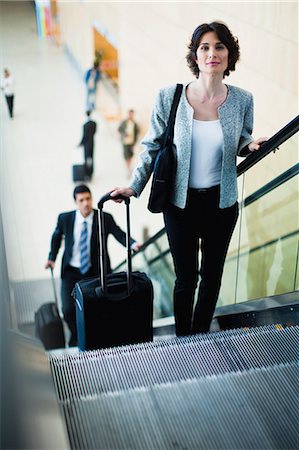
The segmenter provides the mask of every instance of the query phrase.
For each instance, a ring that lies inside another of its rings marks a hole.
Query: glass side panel
[[[298,247],[299,243],[298,188],[298,175],[240,210],[239,222],[234,233],[235,238],[240,230],[240,247],[236,246],[236,241],[232,240],[226,260],[223,277],[221,290],[219,295],[218,306],[289,292],[298,289]],[[243,190],[246,192],[246,177]]]
[[[162,234],[156,241],[152,243],[142,252],[136,254],[132,259],[132,265],[133,271],[138,271],[145,272],[152,282],[154,291],[154,319],[168,317],[173,315],[173,307],[172,296],[175,278],[173,264],[166,234]],[[124,264],[118,268],[118,271],[126,270],[126,265]]]
[[[297,253],[296,270],[295,288],[295,290],[298,290],[299,292],[299,240],[298,238]]]
[[[146,259],[152,259],[159,256],[160,254],[169,249],[168,241],[166,235],[167,234],[164,234],[161,236],[154,242],[145,249],[144,252]]]
[[[268,183],[291,167],[298,163],[298,135],[296,134],[281,145],[278,150],[269,154],[262,160],[246,172],[246,185],[245,198],[251,194]],[[243,158],[238,158],[238,163],[245,159]],[[238,194],[241,194],[240,190]]]
[[[299,227],[298,204],[298,175],[247,206],[243,210],[241,226],[236,302],[240,302],[261,297],[294,291],[296,282],[296,263],[298,255],[298,231]],[[247,176],[253,176],[248,172],[245,178],[244,192],[246,193]]]
[[[171,254],[169,253],[162,258],[157,260],[149,266],[147,274],[151,279],[153,283],[154,293],[154,319],[157,319],[172,316],[173,314],[173,302],[172,300],[175,277],[173,267]]]

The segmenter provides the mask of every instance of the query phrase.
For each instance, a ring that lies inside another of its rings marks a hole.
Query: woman
[[[228,247],[238,216],[236,161],[236,155],[245,156],[259,149],[261,143],[268,138],[253,139],[251,135],[253,123],[253,98],[249,92],[223,83],[224,77],[234,70],[239,57],[239,47],[238,42],[224,23],[214,22],[210,24],[203,24],[196,28],[193,34],[186,59],[189,67],[196,79],[184,86],[177,112],[174,135],[174,145],[176,150],[177,166],[172,194],[169,203],[164,212],[164,220],[175,269],[176,277],[174,292],[174,307],[176,334],[183,335],[209,331],[220,288],[224,263]],[[151,117],[150,130],[142,142],[146,147],[140,156],[140,164],[134,171],[132,183],[129,188],[115,188],[112,195],[139,196],[150,176],[159,145],[158,139],[165,130],[175,89],[175,85],[161,90],[158,95]],[[201,278],[197,303],[193,311],[194,296],[198,278],[198,263],[199,237],[201,241],[201,251],[202,255],[200,272]]]
[[[4,75],[3,79],[1,83],[1,88],[4,92],[7,104],[10,117],[11,118],[13,118],[14,97],[14,81],[8,69],[4,69]]]

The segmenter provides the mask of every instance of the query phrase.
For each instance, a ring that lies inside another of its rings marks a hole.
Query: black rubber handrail
[[[299,131],[299,114],[290,122],[283,128],[274,135],[267,141],[262,144],[260,150],[256,151],[251,154],[243,161],[237,166],[237,176],[239,176],[256,164],[270,153],[275,150],[283,143]]]
[[[298,115],[284,127],[280,130],[267,141],[262,144],[260,150],[254,152],[246,157],[246,159],[240,163],[237,167],[237,176],[241,175],[252,167],[265,157],[270,153],[276,150],[282,144],[299,131],[299,115]],[[145,249],[157,239],[166,233],[165,227],[158,232],[146,241],[134,255],[142,253]],[[118,270],[125,262],[121,262],[112,270],[114,271]]]

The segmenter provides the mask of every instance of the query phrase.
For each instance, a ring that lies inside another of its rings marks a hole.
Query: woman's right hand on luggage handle
[[[134,195],[135,195],[135,191],[133,189],[129,188],[122,188],[118,187],[116,188],[115,188],[111,191],[110,196],[111,196],[113,201],[119,203],[123,202],[123,199],[113,199],[113,197],[117,197],[119,195],[123,195],[124,197],[128,197],[128,198]]]

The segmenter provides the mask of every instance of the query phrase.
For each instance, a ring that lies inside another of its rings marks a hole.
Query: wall
[[[298,103],[298,4],[293,2],[191,2],[169,2],[142,3],[136,2],[100,3],[92,2],[70,3],[59,2],[63,27],[67,31],[63,36],[65,42],[83,67],[87,67],[86,55],[93,53],[88,39],[82,39],[79,49],[76,35],[80,28],[80,38],[87,35],[92,23],[96,21],[106,28],[116,43],[119,51],[119,98],[122,116],[130,107],[135,109],[144,134],[147,128],[149,116],[157,90],[161,87],[181,81],[191,80],[192,76],[185,62],[187,44],[195,27],[201,23],[219,20],[225,21],[239,40],[241,51],[241,59],[237,66],[237,70],[225,80],[230,84],[234,84],[254,93],[255,109],[254,137],[271,136],[297,115]],[[284,146],[283,152],[270,155],[265,163],[256,168],[252,183],[247,182],[247,194],[256,189],[256,180],[261,180],[263,184],[298,161],[298,145],[296,136]],[[104,106],[99,99],[99,108],[103,110]]]
[[[229,82],[243,87],[253,92],[255,97],[257,123],[256,128],[257,133],[272,131],[291,119],[297,112],[298,78],[298,4],[289,2],[265,3],[248,2],[195,3],[182,2],[174,3],[101,3],[89,2],[71,3],[59,2],[64,41],[84,68],[91,64],[88,58],[92,51],[90,47],[92,43],[87,37],[91,29],[91,24],[95,20],[104,25],[117,41],[120,55],[121,89],[122,107],[126,109],[133,104],[139,110],[148,112],[151,107],[155,93],[161,86],[192,78],[185,63],[186,46],[194,28],[200,23],[219,19],[227,23],[239,40],[241,49],[241,59],[236,72],[229,77]],[[269,107],[275,98],[275,109]]]

